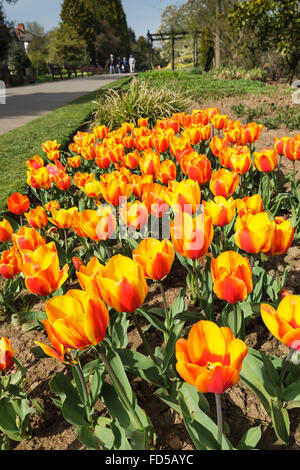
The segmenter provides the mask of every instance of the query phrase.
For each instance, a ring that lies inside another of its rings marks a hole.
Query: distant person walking
[[[122,64],[122,71],[125,73],[127,73],[128,69],[128,63],[126,57],[123,57]]]
[[[110,74],[114,74],[115,72],[115,60],[113,55],[111,53],[109,60],[109,72]]]
[[[135,73],[135,66],[136,62],[134,57],[132,56],[134,55],[130,55],[129,60],[130,73]]]
[[[117,71],[120,75],[122,72],[122,61],[120,57],[118,57],[117,62]]]

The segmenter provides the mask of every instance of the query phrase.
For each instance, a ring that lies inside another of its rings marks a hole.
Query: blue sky
[[[60,11],[62,0],[18,0],[15,5],[9,5],[4,1],[4,9],[7,19],[16,23],[24,23],[32,21],[36,21],[44,26],[45,30],[47,31],[57,26],[60,19]],[[123,8],[127,18],[127,23],[135,32],[137,37],[146,35],[149,28],[151,33],[155,33],[160,25],[161,14],[168,5],[182,3],[175,0],[122,0]]]

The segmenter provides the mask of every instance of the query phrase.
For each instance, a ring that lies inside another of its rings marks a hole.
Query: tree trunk
[[[221,35],[219,23],[220,14],[221,6],[221,0],[216,0],[216,21],[215,40],[215,67],[220,67],[221,65],[221,42],[220,37]]]

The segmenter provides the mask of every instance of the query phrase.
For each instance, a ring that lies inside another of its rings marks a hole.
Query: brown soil
[[[33,416],[31,423],[32,427],[32,439],[18,443],[12,441],[11,448],[15,450],[78,450],[86,448],[76,438],[72,426],[65,422],[60,411],[56,408],[51,399],[48,382],[56,372],[66,370],[65,365],[54,359],[36,359],[31,351],[35,341],[47,342],[44,332],[37,330],[25,333],[21,327],[11,323],[8,315],[0,320],[0,335],[9,338],[19,360],[28,369],[24,387],[30,399],[36,399],[46,411],[43,417]],[[258,424],[262,424],[262,437],[257,447],[265,450],[280,449],[300,449],[300,410],[294,409],[290,411],[291,433],[289,446],[280,445],[272,428],[271,420],[259,400],[241,382],[223,394],[223,406],[224,418],[230,430],[229,437],[233,444],[237,444],[243,433],[251,427]],[[187,433],[181,416],[171,409],[154,395],[155,388],[142,380],[132,377],[131,382],[139,401],[151,420],[157,433],[157,449],[164,450],[174,449],[179,450],[190,450],[194,447]],[[257,348],[281,357],[287,354],[287,348],[278,342],[268,331],[261,320],[258,318],[248,326],[246,342],[250,347]],[[290,266],[286,288],[299,296],[299,262],[300,256],[299,243],[294,243],[286,255],[280,257],[279,268],[282,272],[286,265]],[[212,106],[218,106],[222,114],[227,114],[233,119],[237,118],[231,110],[232,104],[250,103],[251,108],[274,100],[269,97],[250,97],[241,98],[229,98],[214,102],[201,103],[201,109]],[[185,282],[185,270],[176,262],[165,284],[167,300],[170,306]],[[273,145],[274,137],[295,136],[299,131],[289,132],[285,127],[272,131],[263,130],[258,143],[258,149]],[[145,306],[162,307],[159,289],[154,283],[149,285],[149,292]],[[136,332],[133,328],[129,334],[129,347],[145,353]],[[146,336],[153,346],[161,345],[163,340],[159,332],[149,329]],[[282,169],[284,173],[291,171],[292,163],[285,158],[282,163]],[[215,408],[214,397],[207,393],[213,416],[215,416]],[[290,97],[283,96],[280,105],[290,103]],[[41,305],[33,307],[41,311]],[[274,272],[270,264],[270,274]]]

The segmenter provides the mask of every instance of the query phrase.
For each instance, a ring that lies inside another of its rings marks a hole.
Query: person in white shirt
[[[135,64],[136,62],[134,57],[132,56],[134,55],[130,55],[129,60],[130,73],[135,73]]]

